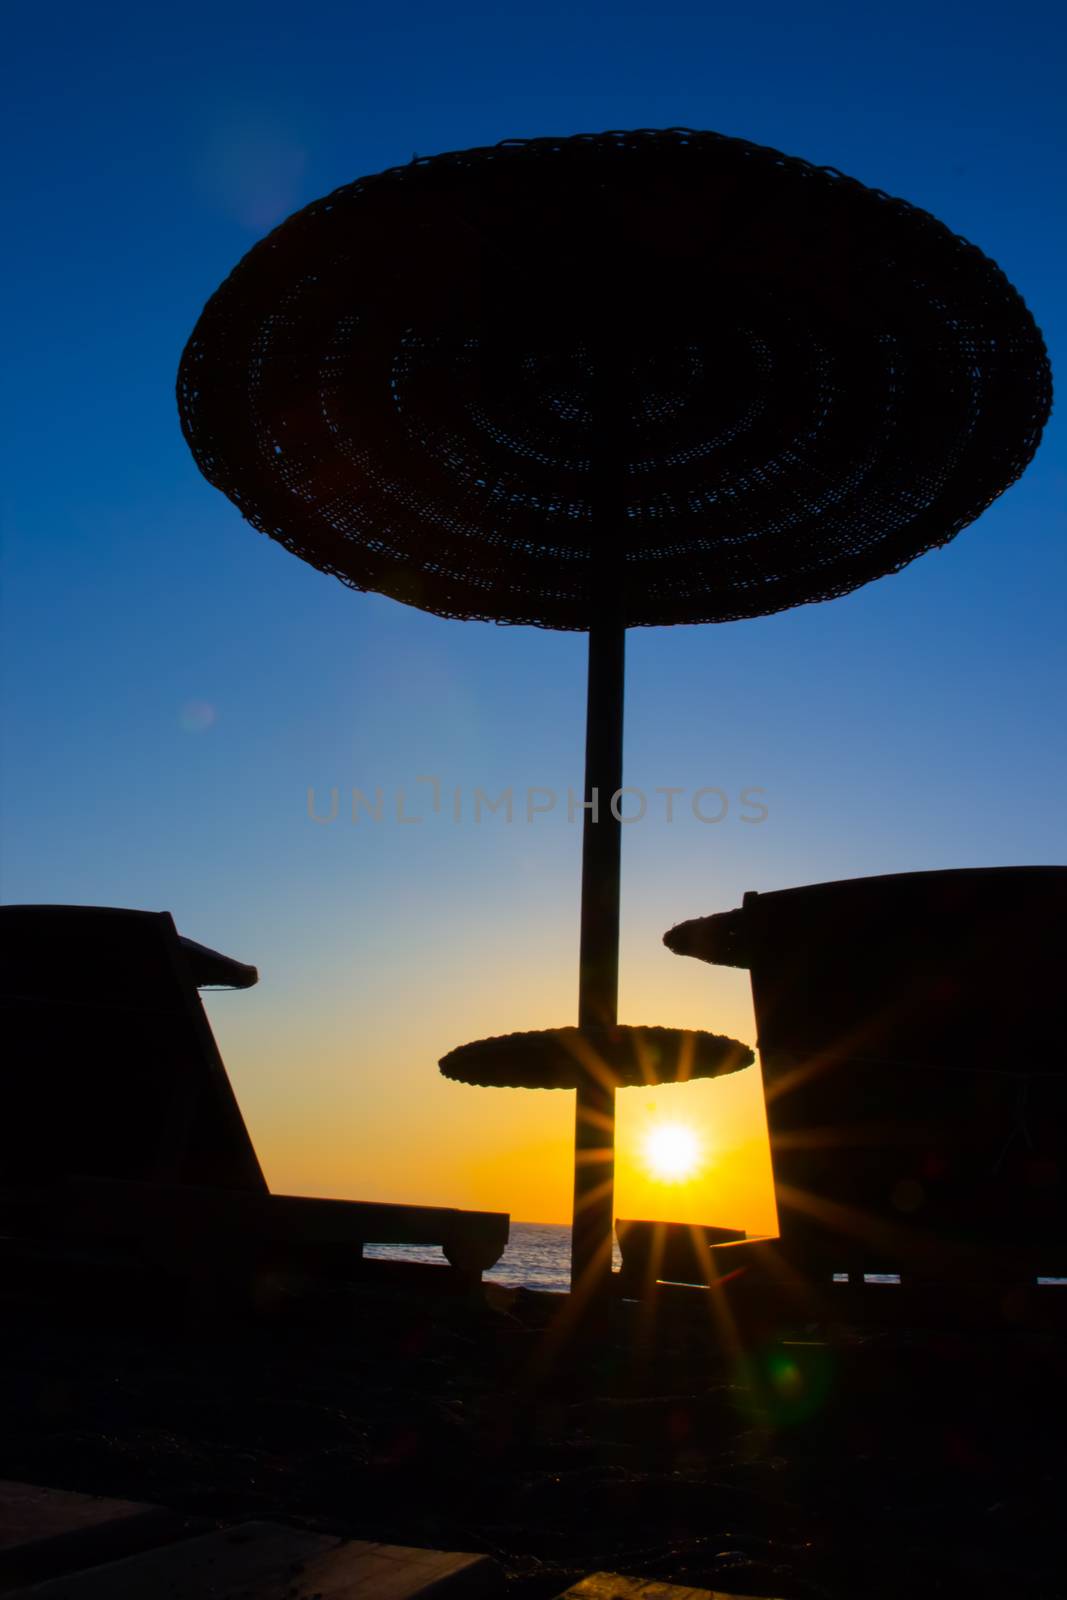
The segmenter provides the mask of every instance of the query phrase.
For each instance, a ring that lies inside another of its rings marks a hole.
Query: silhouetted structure
[[[1020,1308],[1005,1295],[1032,1293],[1038,1277],[1067,1279],[1067,1070],[1063,1061],[1062,931],[1067,922],[1067,867],[1023,867],[915,873],[828,883],[745,897],[741,909],[680,924],[664,937],[675,953],[751,970],[782,1242],[744,1249],[756,1273],[801,1269],[808,1287],[827,1292],[835,1273],[861,1283],[865,1274],[901,1273],[909,1287],[946,1285],[947,1297],[967,1285],[1012,1315]],[[736,1269],[742,1257],[731,1248],[714,1252],[721,1272]]]
[[[356,1274],[364,1243],[438,1244],[464,1276],[476,1276],[499,1260],[508,1239],[508,1217],[502,1214],[282,1196],[270,1194],[195,986],[250,987],[257,970],[179,937],[169,914],[100,907],[10,906],[0,908],[1,996],[6,1070],[0,1134],[0,1232],[22,1239],[126,1243],[148,1262],[185,1274],[252,1287],[257,1273],[278,1264]]]
[[[0,938],[5,1046],[4,1116],[0,1121],[0,1183],[45,1182],[69,1176],[192,1185],[267,1193],[267,1186],[197,991],[198,984],[246,988],[258,981],[256,969],[179,938],[170,915],[106,907],[29,905],[0,907]]]
[[[927,214],[834,172],[717,134],[674,129],[524,141],[426,159],[345,186],[291,218],[250,252],[207,304],[182,360],[177,388],[183,428],[201,470],[255,526],[325,572],[442,615],[590,631],[585,798],[599,797],[599,820],[585,812],[578,1026],[610,1030],[617,1020],[620,827],[610,803],[621,787],[625,627],[735,620],[845,593],[950,540],[1020,474],[1036,447],[1050,402],[1043,342],[1022,302],[994,263]],[[612,1221],[613,1092],[609,1073],[578,1079],[573,1270],[591,1292],[607,1286]]]
[[[717,1275],[712,1252],[722,1244],[735,1244],[747,1238],[746,1231],[734,1228],[620,1219],[615,1222],[621,1260],[617,1289],[624,1298],[651,1299],[659,1282],[697,1286],[705,1286],[716,1281]]]
[[[564,1028],[492,1037],[459,1047],[440,1059],[441,1074],[453,1080],[486,1087],[576,1089],[588,1076],[599,1077],[610,1087],[641,1086],[723,1076],[750,1066],[755,1059],[752,1049],[730,1038],[695,1030],[618,1025],[612,1028]]]

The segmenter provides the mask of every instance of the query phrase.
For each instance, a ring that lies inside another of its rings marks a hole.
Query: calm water
[[[486,1275],[487,1279],[512,1286],[520,1286],[548,1291],[566,1291],[569,1287],[570,1227],[565,1225],[547,1225],[512,1223],[508,1247],[499,1262]],[[365,1254],[370,1257],[427,1262],[441,1262],[445,1259],[439,1247],[387,1246],[367,1246]],[[614,1267],[619,1269],[620,1259],[617,1242],[614,1246]]]
[[[489,1280],[512,1286],[520,1286],[547,1291],[566,1292],[569,1288],[570,1226],[512,1223],[508,1247],[501,1259],[485,1276]],[[439,1247],[405,1246],[368,1246],[365,1251],[366,1256],[443,1264],[445,1258]],[[1067,1294],[1067,1276],[1040,1276],[1035,1280],[1041,1288]],[[896,1273],[875,1272],[863,1274],[865,1283],[885,1285],[899,1284],[900,1278]],[[613,1241],[613,1266],[618,1271],[621,1261],[617,1241]]]

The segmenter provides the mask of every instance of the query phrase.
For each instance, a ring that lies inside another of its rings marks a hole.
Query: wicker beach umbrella
[[[844,594],[951,540],[1018,477],[1035,451],[1050,404],[1050,376],[1040,333],[997,265],[926,213],[834,172],[718,134],[676,129],[522,141],[425,159],[348,185],[296,214],[250,251],[208,303],[184,352],[177,385],[183,430],[201,470],[258,529],[341,581],[447,616],[589,632],[585,800],[598,793],[599,813],[585,811],[578,1032],[604,1048],[573,1052],[553,1029],[540,1047],[494,1040],[451,1053],[442,1069],[473,1082],[573,1082],[577,1088],[574,1272],[595,1289],[610,1269],[614,1083],[627,1080],[617,1010],[620,829],[609,800],[621,788],[625,628],[737,620]],[[679,1034],[653,1052],[659,1078],[684,1075],[682,1060],[721,1072],[742,1057]]]
[[[448,1078],[480,1086],[579,1089],[588,1077],[610,1089],[676,1082],[727,1075],[754,1063],[753,1050],[728,1037],[695,1030],[590,1023],[582,1027],[566,1027],[492,1037],[459,1047],[440,1059],[440,1071]]]

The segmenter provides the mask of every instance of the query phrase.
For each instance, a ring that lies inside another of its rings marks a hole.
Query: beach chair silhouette
[[[923,1303],[980,1301],[1010,1319],[1067,1307],[1067,1083],[1062,1014],[1063,929],[1067,924],[1067,867],[1023,867],[915,873],[835,882],[745,897],[741,909],[680,924],[664,936],[672,951],[751,972],[780,1230],[779,1241],[718,1246],[711,1251],[716,1279],[731,1273],[846,1298],[846,1291],[902,1287]]]
[[[121,1242],[191,1274],[201,1261],[243,1277],[279,1264],[358,1271],[365,1244],[438,1245],[463,1279],[478,1277],[498,1260],[508,1240],[507,1214],[271,1195],[197,991],[198,986],[249,987],[257,981],[257,970],[180,937],[169,914],[115,908],[49,905],[0,907],[5,1057],[0,1143],[0,1234],[56,1240]]]

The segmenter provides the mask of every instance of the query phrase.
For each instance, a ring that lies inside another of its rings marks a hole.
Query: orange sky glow
[[[568,1223],[571,1215],[574,1095],[566,1092],[476,1088],[445,1081],[435,1067],[443,1051],[470,1038],[569,1021],[574,1005],[574,978],[562,957],[538,980],[514,952],[498,952],[489,975],[469,950],[469,967],[481,971],[475,1000],[446,971],[427,981],[421,1003],[404,991],[411,978],[384,963],[372,984],[367,973],[348,986],[328,973],[310,1002],[303,981],[298,1005],[290,1006],[285,983],[265,974],[259,988],[244,995],[207,996],[213,1025],[271,1188],[283,1192],[508,1211],[515,1221]],[[726,1078],[618,1092],[615,1215],[624,1217],[741,1227],[754,1234],[777,1232],[759,1067]],[[645,948],[639,964],[623,962],[621,1019],[710,1028],[752,1043],[755,1034],[746,973],[711,969]],[[690,1136],[695,1154],[690,1176],[664,1171],[649,1159],[648,1138],[666,1125]],[[461,971],[461,950],[443,961]]]

